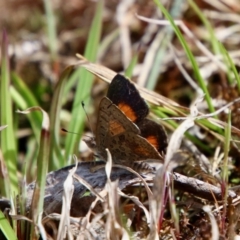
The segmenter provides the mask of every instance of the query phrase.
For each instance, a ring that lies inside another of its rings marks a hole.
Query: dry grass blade
[[[151,223],[150,222],[150,216],[149,212],[139,199],[138,197],[134,196],[130,196],[123,193],[122,191],[118,190],[119,195],[125,198],[127,198],[133,201],[139,208],[143,209],[144,212],[146,217],[147,224]]]
[[[79,176],[75,174],[73,175],[76,180],[86,187],[89,191],[95,195],[98,199],[99,200],[103,202],[104,200],[101,196],[89,183]]]
[[[60,224],[59,224],[57,240],[61,240],[66,238],[66,236],[69,240],[73,239],[73,237],[70,226],[70,215],[71,203],[74,190],[73,179],[73,175],[74,175],[77,168],[77,161],[76,159],[76,164],[74,168],[69,171],[69,174],[63,185],[64,187],[63,197],[63,201],[61,215]]]
[[[23,111],[18,110],[15,112],[23,114],[28,114],[32,112],[33,111],[41,111],[43,115],[42,128],[42,129],[49,130],[50,125],[49,120],[48,114],[41,108],[37,106],[36,107],[32,107],[27,109]]]
[[[112,82],[111,81],[117,73],[106,67],[105,66],[90,62],[90,61],[81,55],[80,54],[76,54],[76,55],[80,60],[80,62],[75,65],[78,66],[86,68],[89,72],[90,72],[94,74],[94,75],[107,82],[108,83]]]
[[[42,220],[42,211],[39,215],[37,225],[41,236],[42,240],[48,240],[46,233],[46,231],[43,225]]]
[[[20,215],[11,215],[14,220],[22,220],[27,221],[31,223],[33,223],[33,222],[30,218]]]
[[[7,128],[8,125],[3,125],[5,126],[0,126],[0,131],[1,131],[6,128]]]
[[[158,235],[159,229],[159,222],[162,221],[163,211],[163,207],[165,206],[166,200],[165,189],[166,191],[166,184],[170,181],[166,179],[168,178],[167,172],[164,171],[163,167],[161,167],[157,172],[154,181],[153,193],[153,197],[151,198],[149,203],[151,220],[150,223],[150,232],[147,239],[150,240],[152,239],[157,240],[159,239]]]
[[[120,216],[119,202],[118,187],[118,182],[116,181],[114,182],[108,182],[106,185],[106,189],[108,193],[107,198],[107,202],[105,205],[105,211],[108,211],[106,223],[105,227],[106,239],[130,239],[126,230],[123,226],[122,223]]]
[[[225,65],[220,62],[218,58],[209,51],[194,35],[185,24],[183,21],[179,20],[175,20],[174,23],[181,28],[181,29],[196,45],[205,55],[219,67],[224,71],[226,71],[226,69]],[[141,16],[137,15],[138,18],[144,21],[151,22],[149,23],[154,23],[160,25],[170,25],[169,21],[165,20],[159,20],[151,19]]]
[[[145,188],[148,195],[149,200],[152,196],[152,192],[148,185],[142,176],[131,168],[129,167],[124,166],[122,165],[114,164],[114,167],[116,167],[120,168],[125,169],[130,172],[137,176],[141,181],[144,185]]]
[[[218,240],[219,238],[219,231],[217,223],[215,218],[211,210],[211,207],[209,206],[204,206],[203,209],[208,215],[209,217],[212,229],[212,233],[211,238],[213,240]]]
[[[210,2],[209,2],[205,0],[202,1],[206,2],[211,5],[215,8],[216,8],[221,11],[231,12],[231,11],[230,7],[232,6],[228,6],[228,2],[227,0],[224,4],[224,1],[220,1],[214,0]],[[229,2],[231,2],[230,0]]]
[[[129,23],[130,25],[130,20],[128,16],[128,12],[129,10],[132,6],[134,2],[133,0],[125,0],[120,2],[117,8],[117,14],[116,18],[119,25],[120,33],[120,40],[122,51],[122,60],[124,68],[125,69],[126,69],[130,62],[132,57],[131,54],[131,45]]]
[[[105,166],[105,170],[107,177],[107,181],[110,183],[111,182],[110,177],[112,169],[112,163],[113,165],[112,161],[112,157],[110,151],[107,149],[106,148],[107,154],[107,158],[108,156],[107,162]]]
[[[94,240],[96,235],[95,231],[97,227],[95,226],[99,225],[100,220],[107,214],[107,212],[99,213],[94,216],[93,219],[89,219],[92,217],[92,211],[95,207],[98,204],[99,200],[97,197],[92,203],[90,207],[88,212],[85,217],[84,216],[81,220],[80,232],[87,234],[89,231],[92,235]],[[102,199],[106,197],[107,193],[105,189],[98,194],[100,195]],[[104,225],[103,223],[102,226]],[[80,240],[80,238],[78,239]]]
[[[119,207],[118,183],[118,181],[112,182],[110,178],[110,176],[112,168],[112,158],[110,153],[108,149],[106,149],[108,157],[108,159],[105,168],[106,173],[107,177],[107,182],[105,188],[108,194],[107,196],[107,200],[105,206],[105,211],[108,211],[105,230],[107,240],[108,239],[130,239],[127,232],[126,231],[122,224],[122,222],[120,216],[121,215]]]

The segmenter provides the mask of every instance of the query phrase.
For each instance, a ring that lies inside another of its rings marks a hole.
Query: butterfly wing
[[[128,161],[129,162],[150,159],[162,159],[161,155],[157,151],[155,147],[150,144],[144,137],[140,136],[140,131],[136,124],[135,124],[114,104],[106,97],[101,100],[99,109],[98,122],[97,132],[96,136],[97,150],[98,155],[99,155],[105,159],[107,158],[106,151],[105,149],[108,148],[112,155],[113,161],[116,163],[120,163],[124,162],[126,165]]]

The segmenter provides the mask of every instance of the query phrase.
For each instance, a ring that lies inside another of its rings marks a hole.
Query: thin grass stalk
[[[163,173],[163,177],[162,175],[163,181],[163,188],[161,194],[163,194],[162,200],[159,204],[161,203],[161,206],[159,206],[160,214],[159,213],[158,226],[158,232],[162,229],[163,217],[164,217],[165,207],[167,204],[167,202],[169,198],[169,193],[167,187],[166,188],[167,182],[167,173]]]
[[[228,116],[228,125],[226,125],[225,132],[224,152],[223,166],[222,173],[222,183],[223,199],[224,203],[223,205],[222,222],[222,231],[225,231],[226,229],[226,219],[227,209],[228,201],[227,203],[228,193],[228,157],[230,148],[231,134],[231,111]]]
[[[10,71],[8,51],[8,42],[7,33],[3,30],[2,39],[2,47],[1,52],[2,56],[1,69],[0,94],[0,101],[1,105],[0,110],[0,126],[7,125],[9,126],[0,133],[1,151],[2,149],[3,160],[7,168],[7,172],[2,180],[1,177],[1,186],[3,186],[1,194],[9,198],[13,197],[18,194],[18,189],[17,166],[17,155],[16,138],[14,132],[13,114],[11,97],[9,93],[10,79]],[[8,173],[9,178],[10,179],[6,178]]]
[[[30,217],[33,221],[34,224],[31,225],[30,235],[32,239],[37,239],[38,233],[37,228],[34,226],[40,223],[41,223],[45,191],[46,177],[48,170],[50,151],[50,146],[49,142],[50,142],[49,122],[49,118],[46,112],[44,111],[39,107],[33,107],[21,112],[19,111],[20,113],[27,114],[33,111],[41,111],[43,116],[42,125],[40,144],[38,157],[37,162],[37,175],[36,182],[32,198],[31,207]],[[40,225],[38,229],[42,229]]]
[[[171,186],[168,187],[169,202],[169,206],[171,214],[171,217],[175,227],[175,231],[178,237],[180,236],[179,219],[177,208],[175,200],[174,190],[174,186],[173,181],[169,180],[171,181]]]
[[[210,36],[209,35],[209,40],[212,45],[213,51],[216,53],[214,54],[218,54],[220,53],[220,49],[219,42],[215,35],[214,30],[211,25],[209,21],[207,19],[203,13],[204,12],[200,9],[199,8],[195,2],[191,0],[188,0],[189,5],[190,5],[195,12],[201,20],[205,26]]]
[[[134,68],[137,64],[138,60],[138,53],[135,53],[137,54],[133,54],[135,55],[133,56],[129,65],[125,71],[125,76],[129,77],[130,78],[132,77]]]
[[[228,66],[229,64],[230,75],[231,77],[231,73],[233,73],[235,78],[235,79],[238,89],[239,95],[240,93],[240,77],[237,69],[236,68],[236,67],[232,59],[227,51],[224,47],[225,46],[221,45],[222,53],[226,58],[226,61],[225,61]],[[234,78],[233,81],[231,82],[234,82]]]
[[[52,6],[52,2],[48,0],[43,0],[45,9],[46,17],[47,22],[46,22],[48,37],[49,43],[49,47],[51,55],[52,60],[55,60],[57,55],[57,45],[58,41],[57,40],[57,36],[56,23],[54,14]]]

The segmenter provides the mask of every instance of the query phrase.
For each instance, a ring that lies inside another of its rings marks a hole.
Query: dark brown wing
[[[126,115],[129,119],[135,123],[137,123],[141,121],[147,116],[149,112],[149,108],[144,100],[140,95],[134,84],[130,82],[127,78],[119,74],[117,74],[113,79],[109,86],[107,97]]]
[[[145,138],[140,136],[140,131],[136,124],[135,124],[115,105],[107,98],[103,98],[100,104],[99,111],[98,120],[98,124],[96,137],[97,149],[97,153],[105,159],[107,157],[105,149],[108,148],[111,153],[114,163],[120,163],[124,162],[125,164],[129,163],[131,166],[131,162],[149,159],[162,159],[161,155],[158,152],[154,146],[150,144]]]
[[[148,119],[145,119],[136,125],[139,127],[141,133],[140,134],[141,136],[147,140],[150,144],[156,148],[158,152],[162,155],[166,153],[166,149],[168,144],[167,140],[167,136],[163,126],[153,121]]]

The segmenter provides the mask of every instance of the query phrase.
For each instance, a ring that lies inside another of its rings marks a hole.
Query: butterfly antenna
[[[68,133],[77,134],[75,135],[80,135],[80,134],[70,131],[64,128],[61,128],[62,131]]]
[[[90,121],[89,117],[85,109],[85,105],[83,101],[82,100],[81,104],[86,115],[89,123],[91,122]],[[79,133],[73,132],[68,130],[64,128],[61,128],[62,131],[68,133],[76,134],[77,135],[81,135]],[[93,134],[92,128],[90,123],[90,125],[90,127],[89,125],[91,133]],[[91,139],[92,139],[92,137],[85,135],[87,137]]]
[[[68,133],[79,135],[81,134],[73,132],[71,131],[66,130],[68,129],[63,128],[61,128],[62,131]],[[90,138],[88,139],[92,139],[92,136],[84,135],[84,136]]]
[[[89,116],[88,115],[86,111],[84,102],[82,100],[81,104],[87,118],[89,125],[90,130],[93,135],[94,136],[91,123],[90,122]]]

